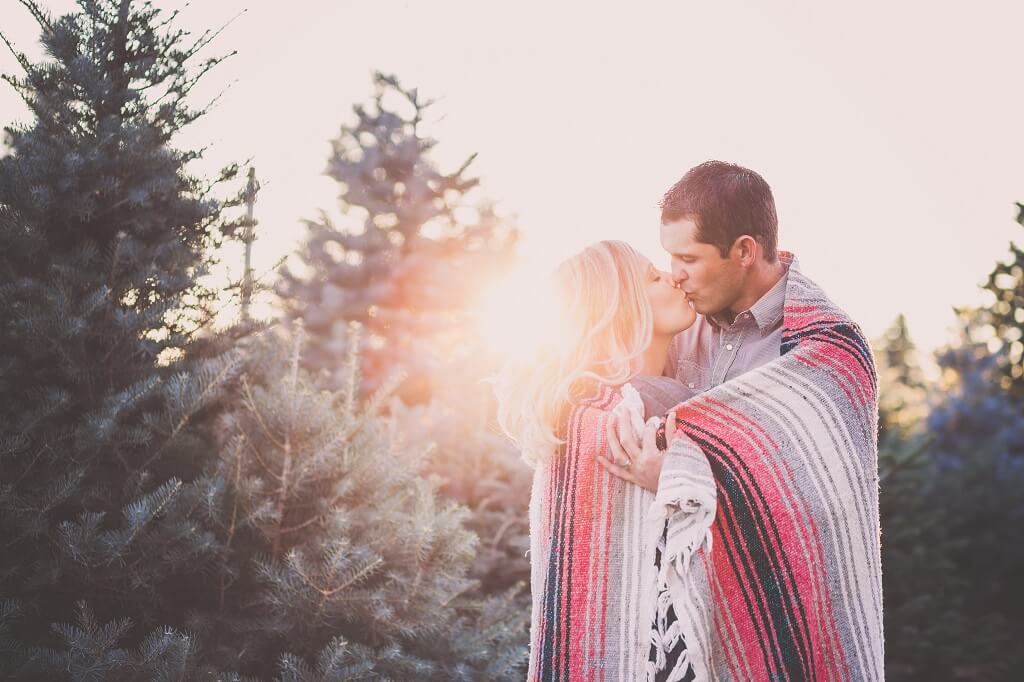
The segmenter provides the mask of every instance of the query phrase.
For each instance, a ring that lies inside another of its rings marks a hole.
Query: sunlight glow
[[[554,328],[555,312],[555,297],[550,270],[537,268],[528,261],[521,261],[518,265],[506,275],[498,278],[483,289],[476,306],[475,316],[478,332],[487,347],[510,361],[527,361],[534,356]]]

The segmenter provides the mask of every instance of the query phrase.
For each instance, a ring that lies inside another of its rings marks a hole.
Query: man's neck
[[[788,270],[781,260],[777,259],[774,263],[759,263],[751,274],[746,290],[741,297],[729,308],[718,314],[731,324],[737,315],[749,309],[777,284]]]

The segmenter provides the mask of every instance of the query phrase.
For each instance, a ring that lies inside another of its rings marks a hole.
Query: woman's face
[[[697,312],[683,291],[675,287],[670,273],[659,270],[651,263],[645,259],[646,287],[651,305],[655,335],[673,335],[690,327],[696,319]]]

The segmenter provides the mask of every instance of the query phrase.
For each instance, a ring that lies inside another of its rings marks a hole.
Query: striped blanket
[[[563,432],[567,440],[561,451],[536,467],[530,513],[533,600],[529,680],[643,680],[650,646],[650,631],[658,585],[668,585],[697,680],[883,680],[882,598],[877,462],[877,381],[870,349],[858,326],[809,279],[791,267],[787,288],[781,357],[682,403],[677,409],[683,437],[675,439],[666,457],[657,496],[609,475],[594,459],[606,450],[605,425],[622,394],[614,387],[598,386],[568,409]],[[667,543],[660,570],[655,569],[654,550],[668,520]]]

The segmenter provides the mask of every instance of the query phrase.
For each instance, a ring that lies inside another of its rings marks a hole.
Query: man
[[[881,600],[877,500],[877,411],[876,382],[869,349],[858,327],[801,273],[794,255],[777,251],[778,220],[771,190],[760,174],[736,165],[711,160],[692,169],[667,192],[661,204],[661,245],[670,254],[673,279],[699,313],[696,323],[674,339],[665,373],[682,383],[692,397],[676,409],[693,408],[678,428],[672,411],[666,433],[676,435],[667,453],[657,447],[652,426],[640,442],[620,438],[617,428],[608,429],[609,460],[601,462],[612,473],[658,494],[652,514],[666,524],[655,555],[658,566],[681,555],[672,548],[672,523],[679,525],[686,558],[695,554],[703,537],[697,528],[686,529],[686,503],[708,498],[718,508],[696,579],[680,570],[662,569],[658,599],[675,607],[655,615],[650,659],[658,662],[657,681],[698,679],[880,679],[882,674]],[[849,618],[836,615],[836,599],[858,604],[861,612]],[[823,565],[833,555],[850,566],[830,575]],[[849,543],[841,537],[847,524],[864,537]],[[702,499],[698,482],[704,475],[715,487]],[[830,397],[849,383],[848,402]],[[834,449],[832,444],[846,432],[858,434]],[[829,423],[826,414],[831,408],[841,416]],[[717,538],[717,553],[711,553],[711,536]],[[829,477],[842,479],[832,491]],[[699,604],[716,601],[710,611]]]
[[[673,340],[664,374],[681,382],[694,393],[700,393],[780,356],[783,310],[788,270],[795,257],[780,260],[777,246],[778,222],[772,191],[760,174],[737,165],[711,160],[689,170],[665,195],[661,203],[660,242],[669,255],[675,285],[685,293],[699,315],[696,322]],[[620,442],[613,432],[610,446],[618,466],[609,468],[614,474],[656,492],[664,452],[651,447],[642,453],[639,441]]]

